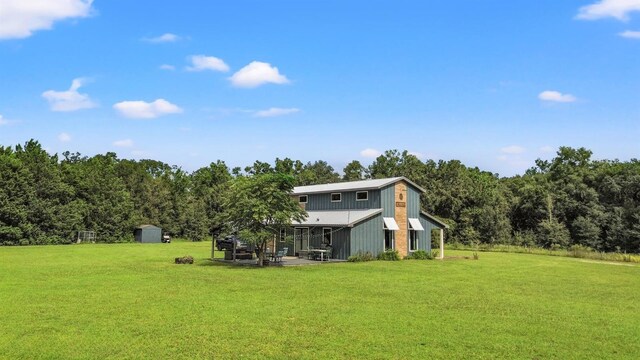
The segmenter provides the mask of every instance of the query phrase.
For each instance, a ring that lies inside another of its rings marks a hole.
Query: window
[[[341,193],[332,193],[331,196],[331,202],[341,202]]]
[[[332,228],[323,228],[323,244],[328,245],[332,245]]]
[[[281,231],[280,232],[279,241],[281,242],[285,242],[286,240],[286,230],[287,229],[283,228],[279,230]]]
[[[409,230],[409,239],[410,237],[409,246],[409,251],[414,251],[418,250],[418,234],[416,230]]]
[[[356,192],[356,201],[367,201],[368,199],[368,191],[360,191]]]
[[[306,195],[300,195],[299,198],[299,203],[307,203],[308,201],[308,196]]]
[[[385,239],[384,248],[385,252],[387,250],[394,249],[394,231],[386,229],[385,230]]]

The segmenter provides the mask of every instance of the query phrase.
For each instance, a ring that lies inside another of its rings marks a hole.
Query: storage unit
[[[162,243],[162,229],[153,225],[142,225],[135,228],[134,233],[135,241],[142,243]]]

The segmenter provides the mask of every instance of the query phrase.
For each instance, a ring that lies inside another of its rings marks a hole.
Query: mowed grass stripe
[[[129,244],[0,248],[0,357],[5,358],[265,358],[407,358],[411,357],[464,358],[636,358],[640,351],[640,266],[613,266],[583,262],[578,259],[521,254],[481,253],[479,260],[416,261],[324,264],[320,266],[257,269],[217,265],[205,259],[210,255],[210,243],[177,242],[170,244]],[[195,265],[173,265],[173,258],[189,254],[198,259]],[[449,251],[447,255],[466,255],[470,253]]]

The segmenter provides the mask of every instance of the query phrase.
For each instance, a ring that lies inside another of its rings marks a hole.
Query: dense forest
[[[640,163],[636,158],[628,162],[591,159],[592,152],[583,148],[561,147],[551,161],[538,160],[524,175],[502,178],[495,174],[466,166],[459,161],[423,161],[405,151],[389,150],[366,167],[356,160],[349,163],[340,175],[326,161],[304,162],[288,159],[275,159],[274,164],[257,161],[248,167],[230,169],[220,160],[191,173],[158,161],[118,159],[114,153],[89,157],[65,151],[61,156],[48,154],[36,140],[22,145],[0,148],[0,245],[63,244],[74,242],[79,230],[95,231],[100,242],[131,242],[134,226],[142,224],[157,224],[172,235],[195,240],[208,239],[224,231],[222,200],[229,180],[241,176],[277,172],[293,175],[297,185],[400,176],[405,176],[427,190],[421,201],[427,211],[450,223],[447,241],[468,244],[507,244],[561,248],[579,245],[602,251],[640,252]]]

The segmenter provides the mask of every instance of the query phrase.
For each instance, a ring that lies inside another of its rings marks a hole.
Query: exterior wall
[[[413,218],[418,219],[420,216],[421,207],[420,206],[420,192],[416,189],[411,186],[407,186],[406,200],[407,202],[407,214],[408,218]]]
[[[419,242],[419,249],[430,251],[432,250],[431,243],[432,242],[431,231],[434,229],[441,229],[442,227],[424,216],[420,215],[419,219],[422,226],[424,227],[425,231],[422,231],[420,235]]]
[[[332,230],[332,257],[338,259],[346,259],[350,254],[350,228],[334,228]],[[310,246],[321,249],[323,241],[323,228],[327,228],[327,226],[311,227],[310,230]]]
[[[155,227],[147,227],[135,230],[134,235],[137,241],[144,243],[160,243],[161,241],[162,232],[161,228]]]
[[[356,254],[358,252],[370,252],[375,256],[379,253],[384,251],[384,235],[382,215],[377,215],[358,224],[351,228],[350,245],[350,255]]]
[[[305,208],[307,211],[328,210],[341,210],[364,209],[373,209],[381,207],[380,194],[380,190],[375,189],[373,190],[368,190],[368,200],[364,201],[356,201],[356,191],[345,192],[341,192],[341,202],[331,202],[331,193],[311,194],[308,195],[308,202]]]
[[[397,250],[401,257],[408,255],[408,227],[407,204],[407,186],[404,181],[400,181],[395,184],[395,220],[399,227],[399,230],[395,231],[395,249]]]
[[[383,209],[383,217],[395,217],[395,187],[393,184],[385,187],[381,189],[381,206]]]

